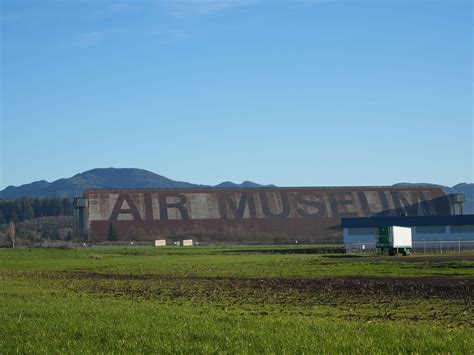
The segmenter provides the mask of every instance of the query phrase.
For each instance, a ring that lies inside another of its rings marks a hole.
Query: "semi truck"
[[[377,231],[376,240],[376,246],[378,251],[382,253],[388,252],[389,255],[395,255],[399,254],[406,255],[410,255],[412,247],[412,231],[410,227],[392,226],[387,227],[379,227]]]

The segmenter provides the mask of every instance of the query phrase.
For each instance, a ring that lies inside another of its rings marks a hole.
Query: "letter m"
[[[252,193],[248,192],[242,192],[239,201],[238,194],[226,192],[218,193],[218,200],[221,217],[223,219],[227,219],[231,218],[240,219],[244,219],[245,210],[248,205],[249,217],[252,218],[256,218],[256,214],[255,201]],[[236,197],[234,202],[232,195]],[[228,215],[231,211],[231,216]]]

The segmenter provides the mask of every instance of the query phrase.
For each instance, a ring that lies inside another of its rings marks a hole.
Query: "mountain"
[[[102,168],[98,169],[94,169],[75,175],[70,178],[64,178],[51,182],[51,183],[43,180],[19,186],[9,186],[0,192],[0,198],[5,199],[10,199],[24,196],[33,197],[70,197],[81,196],[83,191],[87,189],[98,188],[209,188],[213,186],[195,184],[186,182],[176,181],[143,169],[125,168]],[[265,186],[248,181],[246,181],[241,184],[237,184],[230,182],[225,182],[215,187],[258,187]]]
[[[11,199],[24,196],[33,197],[70,197],[81,196],[83,191],[87,189],[98,188],[210,188],[214,186],[202,185],[179,181],[175,181],[165,177],[143,169],[125,168],[101,168],[99,169],[94,169],[81,173],[69,178],[63,178],[52,182],[48,182],[43,180],[19,186],[9,186],[0,192],[0,199]],[[425,183],[399,183],[392,186],[430,186],[442,188],[445,193],[463,193],[465,197],[464,213],[474,213],[474,183],[461,183],[451,187],[440,185]],[[226,181],[213,187],[221,188],[234,188],[275,187],[275,185],[262,185],[249,181],[245,181],[239,184],[228,181]]]
[[[454,186],[453,187],[454,190],[459,193],[464,193],[466,198],[468,198],[474,200],[474,183],[461,183]]]
[[[474,214],[474,183],[461,183],[451,187],[441,185],[425,183],[399,183],[392,186],[401,186],[399,187],[408,186],[421,186],[438,187],[442,188],[444,192],[448,194],[451,193],[463,193],[465,198],[464,209],[464,214]]]
[[[437,187],[442,189],[446,194],[455,193],[457,192],[454,188],[447,186],[437,184],[427,183],[412,183],[405,182],[401,183],[397,183],[392,186],[399,187],[415,187],[419,186],[426,187]]]
[[[276,187],[276,186],[272,184],[268,185],[260,185],[260,184],[249,181],[245,181],[240,184],[237,184],[230,181],[226,181],[219,184],[214,186],[214,187],[219,188],[236,188],[243,187],[247,188],[262,187]]]
[[[463,193],[465,196],[464,213],[467,214],[474,214],[474,183],[463,183],[453,186],[454,190],[459,193]]]

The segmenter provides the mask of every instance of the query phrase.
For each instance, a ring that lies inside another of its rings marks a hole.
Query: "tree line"
[[[0,200],[0,223],[19,222],[33,218],[49,216],[67,216],[73,214],[72,200],[68,198],[33,198],[23,197],[13,200]]]

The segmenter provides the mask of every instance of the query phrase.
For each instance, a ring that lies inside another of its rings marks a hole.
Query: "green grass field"
[[[177,353],[394,353],[407,352],[424,353],[443,352],[469,354],[474,353],[474,321],[472,311],[472,295],[474,287],[474,256],[467,254],[460,256],[361,257],[312,253],[316,247],[200,247],[187,248],[115,247],[99,247],[66,250],[56,249],[0,249],[0,294],[2,306],[0,316],[0,354],[19,353],[105,353],[112,352]]]

